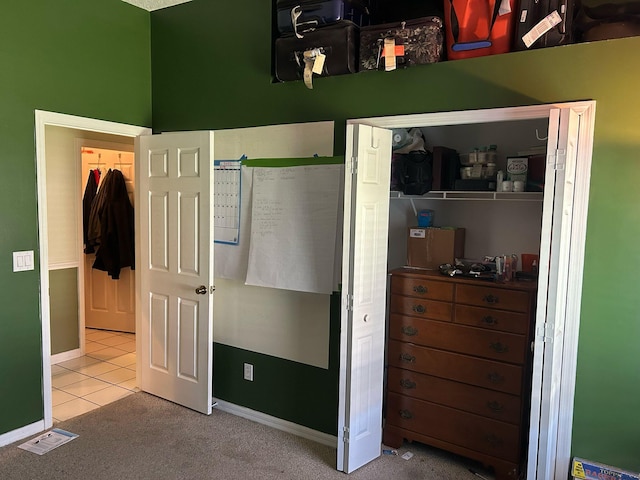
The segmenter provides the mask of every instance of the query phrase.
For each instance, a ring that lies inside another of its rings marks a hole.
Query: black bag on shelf
[[[360,26],[369,24],[369,15],[368,0],[276,0],[276,15],[277,27],[280,34],[294,34],[300,38],[306,33],[343,20],[349,20]]]
[[[519,4],[518,21],[515,29],[514,50],[522,50],[555,46],[573,43],[574,39],[574,27],[573,23],[576,12],[576,6],[577,0],[520,0]],[[540,29],[545,27],[555,17],[560,21],[543,34]]]
[[[358,32],[359,28],[352,22],[345,20],[327,26],[305,34],[303,38],[298,38],[294,35],[278,37],[275,42],[275,73],[278,80],[282,82],[304,79],[308,87],[313,88],[306,81],[310,81],[312,60],[319,56],[323,56],[323,62],[320,76],[330,76],[357,72]]]
[[[406,67],[414,65],[434,63],[443,59],[444,49],[444,37],[443,22],[440,17],[432,16],[399,22],[368,26],[360,28],[359,70],[388,69],[387,53],[393,54],[396,67]],[[393,50],[387,44],[387,40],[392,40]]]
[[[432,179],[433,157],[430,151],[417,151],[403,154],[393,154],[392,165],[392,181],[396,182],[395,188],[407,195],[422,195],[428,192],[432,189]]]

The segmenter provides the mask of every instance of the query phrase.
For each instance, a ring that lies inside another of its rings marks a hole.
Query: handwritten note
[[[342,165],[310,165],[303,166],[276,168],[254,168],[249,259],[246,284],[300,291],[331,294],[333,287],[339,197]]]

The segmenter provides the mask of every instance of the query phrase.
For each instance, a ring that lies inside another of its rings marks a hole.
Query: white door
[[[561,414],[561,397],[563,388],[573,389],[575,381],[575,372],[562,368],[565,343],[568,289],[580,283],[582,271],[577,271],[576,265],[580,263],[570,257],[579,253],[580,249],[572,248],[573,210],[577,168],[577,158],[580,122],[580,115],[570,108],[550,110],[543,220],[543,231],[551,231],[551,235],[543,236],[541,245],[535,340],[534,363],[532,385],[532,405],[539,405],[539,409],[532,408],[530,433],[529,458],[537,460],[529,463],[528,478],[544,479],[560,478],[566,474],[568,459],[557,458],[560,454],[558,450],[559,435],[558,420]]]
[[[95,258],[95,253],[84,254],[84,299],[85,327],[135,333],[135,271],[128,267],[121,270],[119,279],[113,280],[105,271],[97,270],[92,268]],[[134,167],[134,153],[98,148],[84,148],[82,155],[82,168],[83,192],[91,170],[99,169],[101,173],[101,182],[109,169],[117,169],[122,172],[132,205],[134,204],[134,186],[135,182]]]
[[[391,154],[391,131],[358,124],[347,126],[347,140],[345,174],[342,297],[341,359],[339,385],[338,440],[337,464],[339,470],[349,473],[379,456],[381,452],[386,292],[388,221]]]
[[[136,221],[138,237],[136,256],[138,288],[137,316],[138,382],[142,390],[206,414],[211,414],[213,357],[212,317],[213,313],[213,211],[211,204],[213,192],[213,132],[182,132],[140,137],[136,143],[138,189],[136,193]]]

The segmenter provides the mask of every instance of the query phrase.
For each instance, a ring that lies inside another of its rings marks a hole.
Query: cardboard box
[[[577,457],[573,459],[572,472],[572,478],[575,480],[640,480],[640,474],[623,470],[604,464],[582,459]]]
[[[408,233],[408,240],[407,249],[409,266],[435,270],[442,264],[448,263],[453,264],[456,258],[464,258],[465,228],[449,227],[410,227]]]

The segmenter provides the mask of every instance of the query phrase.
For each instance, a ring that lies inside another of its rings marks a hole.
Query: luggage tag
[[[313,74],[315,73],[319,75],[322,74],[326,56],[318,47],[316,49],[305,51],[303,55],[304,65],[304,70],[303,77],[305,85],[310,89],[313,89],[312,80]]]
[[[521,38],[527,48],[530,48],[532,44],[554,27],[563,21],[556,9],[539,22],[528,32]]]
[[[403,44],[396,45],[394,37],[389,37],[384,39],[384,43],[379,45],[378,60],[377,65],[379,66],[380,57],[384,59],[384,71],[391,71],[396,69],[399,62],[397,60],[404,57],[405,52]]]

